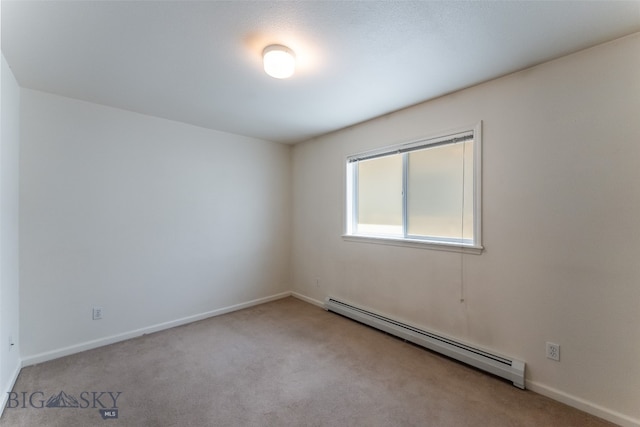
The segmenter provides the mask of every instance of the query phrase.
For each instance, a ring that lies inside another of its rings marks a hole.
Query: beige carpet
[[[532,392],[519,390],[509,383],[293,298],[285,299],[22,369],[14,390],[14,408],[5,409],[0,426],[371,426],[602,426],[608,423]],[[28,397],[36,391],[42,391],[32,399],[35,406],[45,405],[50,397],[65,394],[56,404],[79,407],[32,408]],[[117,419],[103,419],[99,408],[113,409],[112,396],[116,396]]]

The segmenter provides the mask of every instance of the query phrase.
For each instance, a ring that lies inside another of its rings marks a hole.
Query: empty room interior
[[[0,181],[0,426],[186,425],[389,425],[613,425],[640,426],[640,1],[475,2],[201,1],[1,1],[2,59]]]

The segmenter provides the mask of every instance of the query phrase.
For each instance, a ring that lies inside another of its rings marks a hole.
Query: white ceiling
[[[282,142],[293,143],[326,133],[640,30],[640,1],[468,2],[384,1],[380,2],[310,1],[214,1],[2,1],[2,51],[21,86],[228,132]],[[269,78],[261,69],[261,50],[272,43],[285,44],[295,51],[299,60],[297,75],[287,81]]]

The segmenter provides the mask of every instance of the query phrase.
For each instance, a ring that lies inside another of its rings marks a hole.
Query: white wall
[[[20,366],[19,344],[18,340],[19,330],[19,236],[18,232],[19,218],[19,135],[20,89],[3,55],[2,54],[1,66],[0,163],[0,394],[0,414],[4,408],[7,392],[11,390]],[[13,348],[9,345],[10,336],[15,344]]]
[[[520,359],[527,362],[527,387],[621,423],[640,425],[640,261],[640,43],[640,34],[636,34],[295,146],[293,152],[293,214],[292,279],[296,292],[321,301],[328,294]],[[483,254],[475,255],[342,241],[345,157],[353,153],[412,140],[483,120]],[[561,344],[561,363],[545,359],[545,340]]]
[[[290,146],[219,132],[22,88],[20,188],[21,285],[20,318],[22,353],[26,363],[57,356],[108,341],[108,337],[126,338],[130,332],[290,291]],[[103,306],[104,319],[92,322],[92,306]]]

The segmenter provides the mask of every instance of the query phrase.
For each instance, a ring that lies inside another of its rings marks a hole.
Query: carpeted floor
[[[23,369],[15,385],[13,399],[0,420],[0,426],[137,426],[457,426],[603,426],[609,423],[531,392],[519,390],[509,383],[293,298],[281,300],[44,363]],[[51,397],[51,404],[65,407],[45,407]]]

